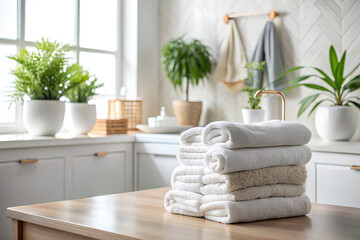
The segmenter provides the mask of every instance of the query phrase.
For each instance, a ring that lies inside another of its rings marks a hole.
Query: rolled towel
[[[203,217],[204,213],[200,211],[201,201],[202,195],[196,193],[184,191],[175,190],[171,190],[166,193],[166,194],[164,198],[164,206],[167,211],[173,213],[197,217]]]
[[[222,148],[218,148],[210,149],[205,155],[205,166],[215,173],[228,173],[240,171],[256,169],[274,166],[297,165],[304,165],[310,161],[311,157],[311,150],[306,146],[281,146],[279,147],[251,148],[231,150]]]
[[[204,204],[203,203],[200,209],[205,212],[205,218],[211,220],[218,222],[225,223],[249,222],[261,220],[282,218],[300,216],[308,214],[311,209],[311,204],[309,198],[305,195],[302,196],[290,198],[267,198],[248,201],[233,202],[233,201],[212,202]]]
[[[308,128],[301,124],[294,122],[275,120],[253,124],[247,124],[227,122],[222,121],[209,123],[203,130],[203,142],[205,146],[219,146],[224,148],[233,149],[241,148],[262,147],[278,146],[301,145],[307,144],[310,140],[311,136],[311,132]]]
[[[204,146],[181,146],[179,150],[177,155],[177,159],[181,165],[190,166],[204,166],[204,161],[205,153],[207,152],[208,148]]]
[[[181,145],[186,146],[199,146],[203,145],[202,142],[202,133],[204,128],[202,127],[193,127],[195,128],[191,128],[185,131],[180,135],[180,139]]]
[[[206,203],[218,201],[246,201],[250,200],[266,198],[275,197],[296,197],[301,195],[305,192],[305,188],[303,185],[285,184],[274,184],[272,185],[267,185],[255,187],[251,187],[224,194],[218,194],[204,195],[202,199],[202,203]]]
[[[176,167],[172,173],[171,178],[171,185],[173,189],[178,190],[199,193],[201,188],[204,184],[202,182],[202,178],[204,174],[204,167],[200,166],[178,166],[180,167]]]
[[[216,174],[205,168],[205,174],[202,179],[203,184],[207,184],[202,187],[200,192],[205,195],[216,194],[222,194],[229,193],[234,191],[251,187],[275,184],[295,184],[300,185],[304,184],[307,178],[307,172],[305,166],[280,166],[276,167],[271,167],[253,170],[237,172],[233,173],[225,174]]]

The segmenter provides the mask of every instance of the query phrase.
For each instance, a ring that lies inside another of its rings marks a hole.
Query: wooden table
[[[313,208],[309,216],[230,225],[222,224],[199,218],[189,217],[167,213],[163,206],[163,196],[170,188],[161,188],[150,190],[102,196],[90,198],[24,206],[8,208],[7,215],[13,220],[13,239],[34,239],[39,240],[44,239],[48,240],[57,239],[165,239],[173,240],[178,239],[190,240],[195,239],[255,239],[360,239],[360,209],[317,204],[313,204]]]

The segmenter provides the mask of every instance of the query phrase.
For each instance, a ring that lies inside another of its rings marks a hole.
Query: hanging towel
[[[204,213],[200,211],[201,201],[202,195],[200,194],[191,192],[175,190],[171,190],[166,193],[166,194],[164,198],[164,206],[167,211],[173,213],[179,214],[196,217],[203,217]]]
[[[311,204],[309,198],[305,195],[291,198],[283,198],[277,197],[260,199],[249,201],[242,201],[238,202],[228,201],[212,202],[201,205],[201,210],[205,211],[205,218],[216,222],[227,223],[250,222],[261,220],[281,218],[300,216],[308,214],[311,209]]]
[[[205,174],[202,179],[203,184],[205,184],[201,189],[201,193],[205,195],[214,194],[223,194],[250,187],[260,186],[274,184],[294,184],[301,185],[305,183],[307,178],[307,172],[305,166],[281,166],[277,167],[272,167],[253,170],[237,172],[226,174],[216,174],[205,168]]]
[[[247,124],[227,122],[223,121],[213,122],[206,126],[203,132],[203,142],[205,146],[216,146],[231,149],[243,148],[262,147],[280,146],[301,145],[307,144],[311,138],[311,131],[306,127],[300,123],[276,120],[272,120],[270,121],[252,124]]]
[[[204,167],[200,166],[178,166],[180,167],[176,167],[172,173],[171,178],[171,184],[172,188],[176,190],[187,191],[191,192],[200,193],[200,190],[203,185],[202,181],[202,177],[204,174]]]
[[[204,161],[205,153],[206,153],[208,149],[204,146],[181,146],[179,149],[177,156],[177,159],[181,165],[186,166],[204,166]]]
[[[272,82],[283,72],[283,66],[282,62],[278,36],[275,25],[272,21],[268,21],[265,26],[264,30],[261,35],[256,46],[251,62],[259,62],[265,61],[266,63],[265,69],[267,78],[267,90],[276,90],[280,91],[284,90],[286,86],[284,78],[280,80],[273,84]],[[260,89],[264,88],[263,87],[264,70],[260,70],[254,72],[254,78],[253,87]]]
[[[221,148],[217,148],[211,149],[206,153],[204,161],[207,168],[209,168],[212,172],[221,174],[269,167],[275,166],[298,165],[305,165],[310,161],[312,154],[310,148],[304,145],[302,146],[284,146],[276,147],[254,148],[249,148],[232,150]]]
[[[276,197],[296,197],[301,195],[305,192],[305,188],[303,185],[287,184],[275,184],[271,185],[267,185],[255,187],[251,187],[224,194],[218,194],[204,195],[202,198],[202,203],[206,203],[220,201],[245,201],[265,198]]]
[[[230,89],[234,91],[238,91],[242,88],[244,84],[244,80],[248,77],[248,73],[246,68],[244,68],[247,63],[246,56],[241,38],[235,22],[233,19],[228,22],[228,32],[226,38],[225,38],[221,47],[219,61],[214,73],[214,79],[223,83]]]
[[[180,141],[181,145],[186,146],[202,146],[202,135],[203,127],[193,127],[183,132],[180,136]]]

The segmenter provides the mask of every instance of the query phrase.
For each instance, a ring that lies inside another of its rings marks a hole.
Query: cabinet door
[[[351,169],[350,170],[350,166],[340,165],[335,165],[317,164],[317,183],[316,187],[317,191],[317,202],[327,204],[339,205],[344,206],[355,207],[360,208],[360,171]]]
[[[65,158],[42,158],[37,161],[39,162],[22,164],[18,162],[14,162],[0,163],[0,194],[0,239],[11,239],[11,219],[6,217],[6,208],[14,206],[25,205],[46,202],[64,200],[64,171]]]
[[[135,190],[140,190],[170,186],[170,181],[171,175],[173,171],[179,164],[176,158],[176,154],[178,150],[179,146],[174,144],[159,144],[146,143],[142,144],[136,144],[135,149]]]
[[[107,155],[101,156],[97,156],[94,154],[81,155],[77,156],[73,156],[72,161],[72,198],[81,198],[124,192],[126,189],[126,156],[125,152],[120,151],[118,152],[107,152]]]

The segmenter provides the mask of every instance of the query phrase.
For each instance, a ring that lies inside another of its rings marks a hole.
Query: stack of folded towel
[[[181,195],[169,192],[165,198],[165,207],[169,198],[174,203],[180,204],[187,210],[186,215],[197,216],[203,216],[208,219],[224,223],[247,222],[252,221],[305,215],[310,212],[311,205],[308,197],[304,194],[305,190],[304,186],[307,176],[305,165],[311,158],[311,150],[305,144],[309,142],[312,133],[304,126],[297,123],[274,120],[257,124],[244,124],[225,122],[217,122],[211,123],[202,130],[202,144],[197,142],[197,145],[201,151],[207,150],[202,162],[197,159],[197,165],[205,164],[205,169],[201,166],[187,171],[188,175],[186,179],[193,184],[188,184],[184,181],[174,183],[173,188],[189,191],[193,194]],[[185,173],[182,166],[173,172]],[[175,174],[179,180],[185,180],[185,175],[180,178],[179,174]],[[202,157],[193,151],[192,157]],[[170,212],[185,214],[180,212],[176,212],[172,209],[166,208]],[[187,133],[182,135],[188,135],[191,130]]]

